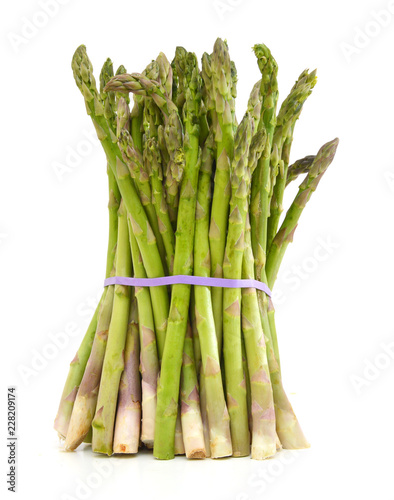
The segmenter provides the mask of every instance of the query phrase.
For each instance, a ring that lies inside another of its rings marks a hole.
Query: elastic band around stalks
[[[232,279],[183,275],[173,275],[175,276],[170,276],[154,278],[140,278],[122,277],[116,276],[105,279],[104,286],[119,285],[141,287],[151,287],[181,284],[213,287],[228,288],[254,288],[264,292],[267,296],[271,297],[272,293],[268,286],[266,284],[256,280],[250,279]]]

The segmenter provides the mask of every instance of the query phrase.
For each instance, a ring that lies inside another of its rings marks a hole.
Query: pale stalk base
[[[64,445],[64,449],[67,451],[73,451],[82,443],[85,437],[89,432],[94,415],[97,399],[98,398],[90,396],[89,398],[81,396],[76,398],[73,409]]]
[[[231,436],[228,441],[228,439],[224,439],[221,437],[217,439],[215,439],[210,441],[211,447],[211,458],[218,458],[231,457],[233,453],[233,449],[231,443]]]
[[[200,413],[189,409],[189,411],[183,412],[181,415],[181,419],[184,445],[187,458],[194,459],[207,457],[206,456],[203,427],[202,421]]]
[[[154,440],[155,418],[157,401],[156,390],[146,383],[147,382],[142,381],[142,413],[141,436],[141,441],[149,448],[153,447]]]
[[[275,455],[277,450],[277,438],[275,430],[275,421],[265,421],[259,422],[258,430],[255,422],[254,426],[254,430],[252,436],[251,459],[262,460],[271,457]]]
[[[215,432],[212,428],[210,434],[210,438],[211,458],[221,458],[225,457],[232,456],[233,452],[232,447],[231,436],[229,426],[225,427],[227,428],[222,429],[218,432]]]
[[[140,437],[141,409],[139,403],[134,403],[132,406],[119,408],[117,413],[115,427],[114,436],[113,451],[114,453],[133,454],[138,452]]]
[[[289,412],[279,408],[275,407],[277,426],[277,432],[281,443],[284,449],[303,449],[311,447],[304,435],[299,423],[293,412]]]

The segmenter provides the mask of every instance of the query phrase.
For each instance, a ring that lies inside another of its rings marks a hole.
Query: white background
[[[394,102],[394,5],[386,0],[277,1],[235,0],[187,2],[74,0],[58,2],[58,11],[45,18],[39,1],[4,2],[1,9],[1,97],[2,162],[0,188],[0,239],[2,372],[1,383],[1,492],[6,491],[6,386],[18,386],[18,495],[22,498],[60,499],[81,498],[209,498],[233,500],[300,497],[305,500],[343,498],[392,500],[393,398],[394,359],[385,354],[384,346],[394,348],[393,305],[393,249],[394,167],[392,154]],[[242,116],[250,90],[260,76],[251,47],[254,43],[267,43],[278,62],[280,101],[284,98],[302,69],[318,67],[318,83],[306,104],[295,133],[292,160],[316,152],[323,143],[338,136],[340,140],[337,156],[303,215],[293,243],[287,253],[277,285],[277,319],[285,384],[312,449],[298,453],[284,452],[267,462],[238,459],[190,461],[180,457],[170,462],[155,461],[150,454],[110,459],[94,456],[88,448],[69,454],[62,452],[52,426],[67,371],[102,288],[107,238],[107,192],[104,154],[98,145],[91,145],[70,172],[60,176],[55,173],[56,162],[67,165],[67,152],[86,146],[84,134],[93,131],[70,68],[71,57],[78,44],[85,43],[97,76],[104,59],[110,55],[116,67],[123,63],[129,71],[140,71],[162,50],[171,59],[178,44],[200,55],[211,50],[217,35],[228,40],[231,56],[238,68],[238,117]],[[66,331],[67,345],[53,352],[53,334]],[[33,21],[40,26],[26,33],[28,23]],[[374,14],[388,9],[377,22]],[[319,249],[323,240],[330,251]]]

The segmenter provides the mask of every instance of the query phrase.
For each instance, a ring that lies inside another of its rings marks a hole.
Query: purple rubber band
[[[150,287],[171,285],[180,284],[227,288],[254,288],[264,292],[267,296],[271,297],[271,291],[265,283],[251,279],[231,279],[208,277],[204,277],[184,275],[173,275],[175,276],[170,276],[154,278],[140,278],[122,277],[116,276],[105,279],[104,286],[117,285],[144,287]]]

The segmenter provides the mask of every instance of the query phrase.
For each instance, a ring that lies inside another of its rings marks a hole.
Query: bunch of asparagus
[[[109,238],[105,276],[155,278],[170,275],[188,275],[234,279],[256,279],[273,288],[281,262],[305,207],[334,156],[339,140],[328,142],[316,154],[289,164],[295,124],[316,82],[315,72],[303,71],[278,110],[277,64],[266,45],[253,46],[262,78],[252,88],[245,115],[238,124],[235,113],[237,73],[225,41],[216,40],[212,54],[204,53],[200,70],[196,55],[179,46],[171,63],[162,52],[142,73],[128,74],[122,65],[114,74],[111,59],[104,61],[98,90],[84,45],[77,48],[72,61],[73,74],[106,155],[109,187]],[[273,303],[267,294],[254,288],[226,288],[179,284],[169,286],[133,287],[116,284],[106,287],[80,347],[70,366],[54,427],[65,442],[65,450],[74,450],[83,442],[91,443],[93,451],[110,455],[114,453],[136,453],[141,446],[152,448],[155,458],[170,459],[181,453],[190,458],[247,456],[260,460],[272,456],[282,448],[304,448],[309,446],[283,388]],[[285,187],[300,176],[304,177],[281,223]]]

